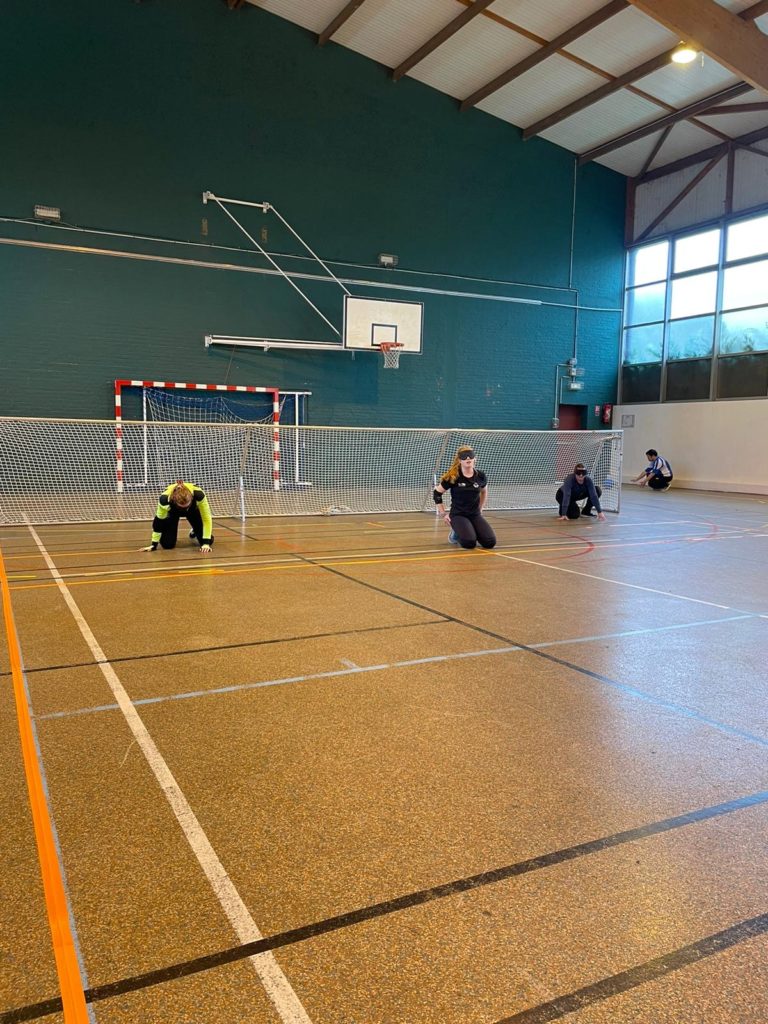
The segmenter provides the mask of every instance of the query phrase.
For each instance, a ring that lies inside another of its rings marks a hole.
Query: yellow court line
[[[64,551],[54,551],[53,554],[58,558],[65,558],[77,556],[102,555],[121,555],[128,554],[133,555],[140,554],[143,549],[134,547],[127,549],[117,549],[113,548],[101,550],[97,549],[86,549],[78,551],[62,550]],[[37,550],[30,549],[27,553],[15,555],[5,555],[6,562],[27,558],[37,558],[43,560]],[[249,557],[253,555],[253,552],[243,553],[243,557]],[[194,553],[194,545],[190,545],[188,550]],[[177,551],[182,549],[178,546]],[[236,555],[232,555],[229,557],[236,557]]]
[[[71,551],[67,550],[53,553],[59,559],[83,556],[137,554],[143,550],[132,547],[127,549],[87,549]],[[368,523],[367,525],[386,530],[390,533],[414,533],[414,526],[390,528],[387,524]],[[30,549],[27,553],[12,555],[5,554],[5,563],[16,560],[40,557],[37,549]],[[724,528],[731,532],[749,534],[759,529],[764,529],[768,523],[763,526],[747,527],[728,526]],[[646,524],[628,522],[621,524],[612,524],[611,528],[615,529],[619,525],[631,528],[635,527],[639,529],[644,528]],[[229,553],[228,557],[232,558],[241,557],[253,557],[254,551],[248,551],[239,556],[235,553]],[[697,525],[691,521],[684,521],[679,523],[671,523],[668,525]],[[669,539],[687,539],[670,535]],[[260,541],[261,538],[245,538]],[[653,523],[654,526],[667,524]],[[702,524],[703,530],[708,524]],[[312,539],[322,540],[322,537]],[[267,538],[272,541],[273,537]]]
[[[368,565],[454,559],[460,552],[455,549],[431,555],[416,556],[408,555],[362,559],[329,560],[226,569],[218,569],[212,566],[141,576],[127,573],[123,576],[116,575],[108,579],[91,579],[77,580],[68,578],[67,585],[71,587],[136,582],[150,582],[160,579],[183,579],[192,575],[209,575],[213,576],[236,575],[260,572],[344,566]],[[474,555],[491,556],[495,554],[538,554],[585,550],[592,543],[591,554],[607,549],[642,547],[687,541],[708,541],[732,539],[739,534],[719,534],[711,536],[674,536],[656,539],[611,542],[606,539],[593,542],[588,536],[570,543],[563,541],[554,546],[510,548],[495,550],[475,549]],[[58,586],[53,580],[39,583],[15,585],[12,590],[44,589]]]
[[[12,612],[9,588],[3,557],[0,550],[0,589],[2,593],[3,612],[16,707],[21,748],[43,884],[44,894],[61,994],[65,1024],[88,1024],[88,1015],[74,941],[70,926],[66,896],[53,836],[53,832],[36,752],[31,720],[31,713],[26,696],[18,637]]]
[[[160,579],[182,579],[192,575],[206,574],[219,576],[271,571],[331,568],[338,566],[347,566],[394,563],[408,563],[420,561],[455,559],[457,551],[450,551],[438,554],[421,556],[407,556],[329,561],[300,562],[270,566],[249,567],[223,570],[212,567],[177,572],[159,573],[151,576],[128,576],[108,579],[88,580],[67,580],[68,587],[133,582],[150,582]],[[12,590],[23,590],[47,588],[58,586],[55,582],[40,583],[16,586]],[[561,547],[534,549],[539,552],[564,550],[562,546]],[[530,553],[530,548],[513,549],[507,553]],[[490,555],[492,552],[477,548],[476,555]],[[573,546],[579,548],[584,546],[580,543]]]

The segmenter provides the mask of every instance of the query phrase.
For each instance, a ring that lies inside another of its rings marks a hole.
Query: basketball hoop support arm
[[[350,295],[349,290],[343,285],[326,264],[291,226],[273,205],[267,202],[260,203],[219,197],[210,191],[202,192],[203,203],[207,205],[209,200],[215,202],[242,232],[255,247],[283,277],[286,281],[339,337],[341,333],[333,324],[318,308],[292,279],[275,261],[270,255],[232,214],[225,204],[239,205],[261,209],[265,214],[271,211],[320,265],[346,295]]]

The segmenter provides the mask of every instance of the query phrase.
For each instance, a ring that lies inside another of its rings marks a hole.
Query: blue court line
[[[244,691],[321,679],[336,678],[389,669],[523,651],[528,648],[520,646],[507,646],[498,648],[400,661],[276,679],[139,699],[132,701],[135,707]],[[768,739],[727,724],[684,706],[664,699],[596,673],[585,670],[589,678],[651,705],[712,727],[721,732],[741,738],[763,747],[768,747]],[[529,649],[539,649],[571,643],[575,644],[599,640],[641,635],[717,624],[722,622],[741,621],[760,617],[750,613],[723,618],[636,630],[565,640],[545,642],[529,645]],[[118,705],[112,704],[68,711],[56,712],[38,716],[38,720],[44,720],[118,710]]]

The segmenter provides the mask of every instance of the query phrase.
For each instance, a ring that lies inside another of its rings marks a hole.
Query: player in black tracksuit
[[[598,519],[604,520],[605,516],[602,510],[599,498],[602,494],[601,488],[595,485],[592,479],[586,472],[584,465],[580,463],[575,466],[573,473],[566,476],[561,487],[557,491],[555,497],[559,507],[559,516],[560,520],[577,519],[582,515],[588,517],[593,516],[593,506],[597,511]],[[582,510],[576,502],[587,499]]]
[[[496,537],[493,529],[481,513],[487,498],[487,479],[484,473],[475,469],[475,454],[472,448],[462,445],[458,450],[449,471],[443,476],[434,492],[434,500],[442,517],[448,522],[452,530],[449,540],[468,549],[475,548],[478,543],[487,550],[496,546]],[[451,506],[449,515],[442,509],[443,495],[447,490],[451,493]]]

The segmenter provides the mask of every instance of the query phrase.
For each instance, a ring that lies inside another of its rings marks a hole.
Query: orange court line
[[[132,576],[93,580],[67,580],[68,587],[133,582],[150,582],[160,579],[182,579],[192,575],[215,575],[219,576],[284,570],[333,568],[337,566],[348,566],[393,563],[405,563],[435,560],[446,560],[455,558],[457,551],[448,551],[440,554],[417,556],[405,556],[327,561],[298,562],[287,564],[226,569],[217,569],[213,566],[176,572],[158,573],[152,575]],[[13,586],[12,591],[57,587],[55,580],[49,582]],[[488,556],[493,552],[477,549],[475,554]],[[562,547],[535,549],[542,551],[561,551]],[[519,553],[528,553],[531,548],[520,549]]]
[[[88,1014],[74,941],[70,926],[67,902],[36,752],[29,707],[24,684],[20,648],[11,606],[10,594],[3,556],[0,550],[0,585],[6,634],[24,767],[36,840],[46,905],[62,1001],[65,1024],[88,1024]]]
[[[93,555],[107,555],[136,554],[140,553],[143,549],[133,547],[126,549],[118,549],[112,548],[103,550],[93,549],[53,551],[54,555],[58,558]],[[6,562],[32,557],[43,560],[37,548],[29,550],[26,554],[6,555],[5,558]],[[254,552],[244,552],[242,557],[251,557]],[[194,548],[190,546],[189,551],[194,553]],[[230,557],[237,557],[237,553],[233,553]]]
[[[150,582],[160,579],[182,579],[192,575],[206,575],[219,576],[260,572],[332,567],[453,559],[460,553],[460,548],[431,555],[382,557],[366,559],[329,560],[226,569],[218,569],[214,566],[180,570],[175,572],[134,575],[128,574],[107,579],[67,580],[68,587],[133,582]],[[689,542],[705,542],[733,539],[733,534],[722,535],[688,536],[683,535],[659,539],[611,542],[606,539],[594,545],[594,551],[589,551],[594,542],[588,537],[571,543],[561,542],[556,546],[513,548],[495,550],[475,549],[475,555],[490,556],[497,554],[540,554],[552,552],[562,553],[572,549],[584,553],[598,553],[604,548],[629,548]],[[41,583],[19,584],[10,588],[14,591],[56,587],[55,580]]]
[[[127,549],[119,548],[100,549],[94,548],[88,548],[80,550],[64,550],[52,552],[53,557],[64,558],[99,555],[110,555],[137,554],[143,549],[132,547]],[[31,548],[24,553],[5,556],[6,563],[16,560],[34,558],[41,558],[37,548]],[[368,523],[367,525],[386,530],[390,533],[414,533],[414,527],[391,527],[382,524]],[[768,524],[758,527],[725,527],[729,532],[749,534],[759,529],[764,529]],[[672,535],[666,538],[656,538],[657,542],[679,539],[692,539],[700,535]],[[229,558],[242,557],[253,557],[254,551],[244,551],[241,555],[236,552],[227,553]],[[264,537],[252,537],[244,539],[263,543]],[[625,526],[642,528],[644,524],[632,524],[626,523]],[[708,526],[711,532],[711,524],[701,522],[702,529]],[[650,543],[649,539],[635,543]],[[562,528],[556,525],[555,532]],[[683,523],[679,525],[691,525],[688,523]],[[313,539],[319,540],[323,537],[317,537]],[[619,543],[634,543],[628,541]],[[233,537],[240,537],[236,533]]]

